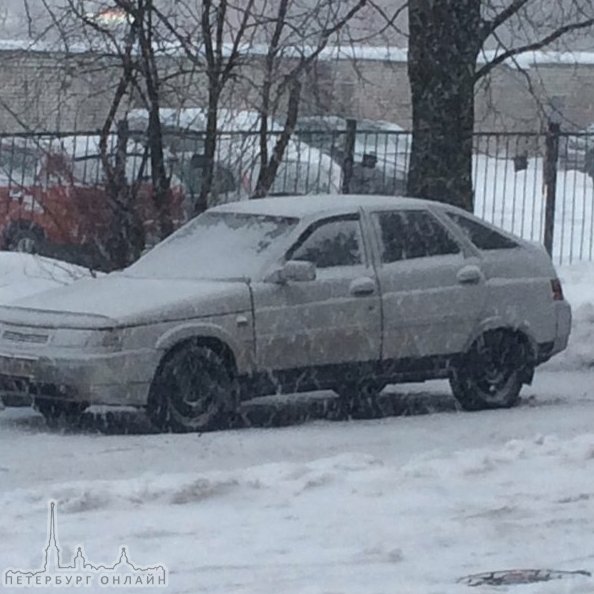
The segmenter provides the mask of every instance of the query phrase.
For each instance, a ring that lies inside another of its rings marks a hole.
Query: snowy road
[[[347,593],[450,594],[474,590],[455,582],[458,577],[476,572],[523,567],[594,570],[594,372],[565,373],[543,369],[525,393],[522,405],[514,410],[471,414],[454,412],[444,382],[399,388],[411,402],[430,398],[445,412],[353,422],[314,421],[281,428],[256,428],[203,435],[103,434],[84,429],[63,434],[47,429],[41,417],[24,410],[8,409],[0,414],[0,560],[3,567],[38,568],[46,541],[48,500],[55,499],[59,508],[59,539],[66,559],[79,543],[94,562],[113,563],[121,545],[127,545],[131,557],[139,564],[165,563],[170,572],[167,592],[276,593]],[[594,581],[582,577],[566,581],[479,591],[561,594],[594,593]]]

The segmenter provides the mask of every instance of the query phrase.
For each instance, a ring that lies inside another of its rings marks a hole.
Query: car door
[[[301,368],[379,360],[381,352],[381,309],[377,281],[364,242],[359,214],[324,218],[309,226],[285,255],[285,261],[294,260],[309,261],[316,265],[316,280],[281,284],[269,282],[255,283],[253,287],[255,319],[257,366],[262,371]]]
[[[378,240],[378,279],[382,295],[384,317],[383,334],[383,356],[386,360],[444,355],[460,352],[464,349],[483,311],[485,299],[485,284],[479,261],[473,254],[465,254],[462,246],[430,211],[421,209],[374,212],[371,216]]]

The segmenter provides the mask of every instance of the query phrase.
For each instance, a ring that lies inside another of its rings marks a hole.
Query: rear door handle
[[[370,296],[376,293],[376,285],[375,281],[371,278],[367,277],[361,277],[352,281],[350,285],[349,291],[352,296],[361,297]]]
[[[481,282],[483,278],[483,275],[481,270],[478,266],[474,265],[467,265],[460,269],[457,273],[457,281],[461,284],[477,284]]]

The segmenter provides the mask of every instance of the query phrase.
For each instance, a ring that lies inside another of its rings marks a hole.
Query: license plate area
[[[0,375],[29,380],[33,379],[35,375],[38,359],[25,357],[14,357],[0,354]]]

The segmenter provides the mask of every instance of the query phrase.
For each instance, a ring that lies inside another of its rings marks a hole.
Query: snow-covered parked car
[[[594,177],[594,124],[591,124],[583,130],[573,133],[563,133],[559,139],[559,150],[558,163],[560,168],[566,170],[578,170]]]
[[[499,230],[465,212],[443,204],[405,198],[343,195],[272,198],[224,205],[205,211],[124,271],[23,299],[17,307],[0,307],[0,389],[26,397],[33,393],[37,408],[48,417],[76,414],[90,404],[144,406],[153,422],[163,430],[202,430],[222,427],[232,418],[241,399],[263,393],[333,388],[354,409],[372,400],[387,383],[448,377],[461,406],[471,410],[514,405],[523,384],[531,381],[535,367],[566,347],[570,330],[571,312],[550,259],[544,249]]]
[[[234,184],[223,184],[224,190],[217,187],[222,176],[216,172],[213,191],[209,204],[214,205],[250,198],[256,189],[260,168],[261,147],[259,133],[261,118],[259,113],[250,111],[219,109],[217,122],[216,168],[226,170],[223,179],[233,178]],[[329,155],[294,136],[288,142],[281,162],[268,195],[335,193],[340,191],[342,180],[342,169]],[[205,110],[200,108],[179,109],[163,108],[159,111],[164,132],[164,143],[172,157],[173,172],[187,183],[193,178],[200,184],[201,171],[199,167],[192,167],[192,161],[201,162],[204,149],[207,115]],[[267,149],[270,156],[273,152],[278,138],[284,127],[272,118],[268,119]],[[146,129],[148,114],[143,110],[133,110],[128,116],[128,121],[132,129]]]
[[[377,120],[360,119],[356,121],[357,130],[354,137],[352,170],[348,193],[357,194],[398,195],[405,194],[412,136],[395,123]],[[298,119],[296,130],[297,137],[324,152],[342,166],[347,156],[347,119],[337,116],[305,116]]]

